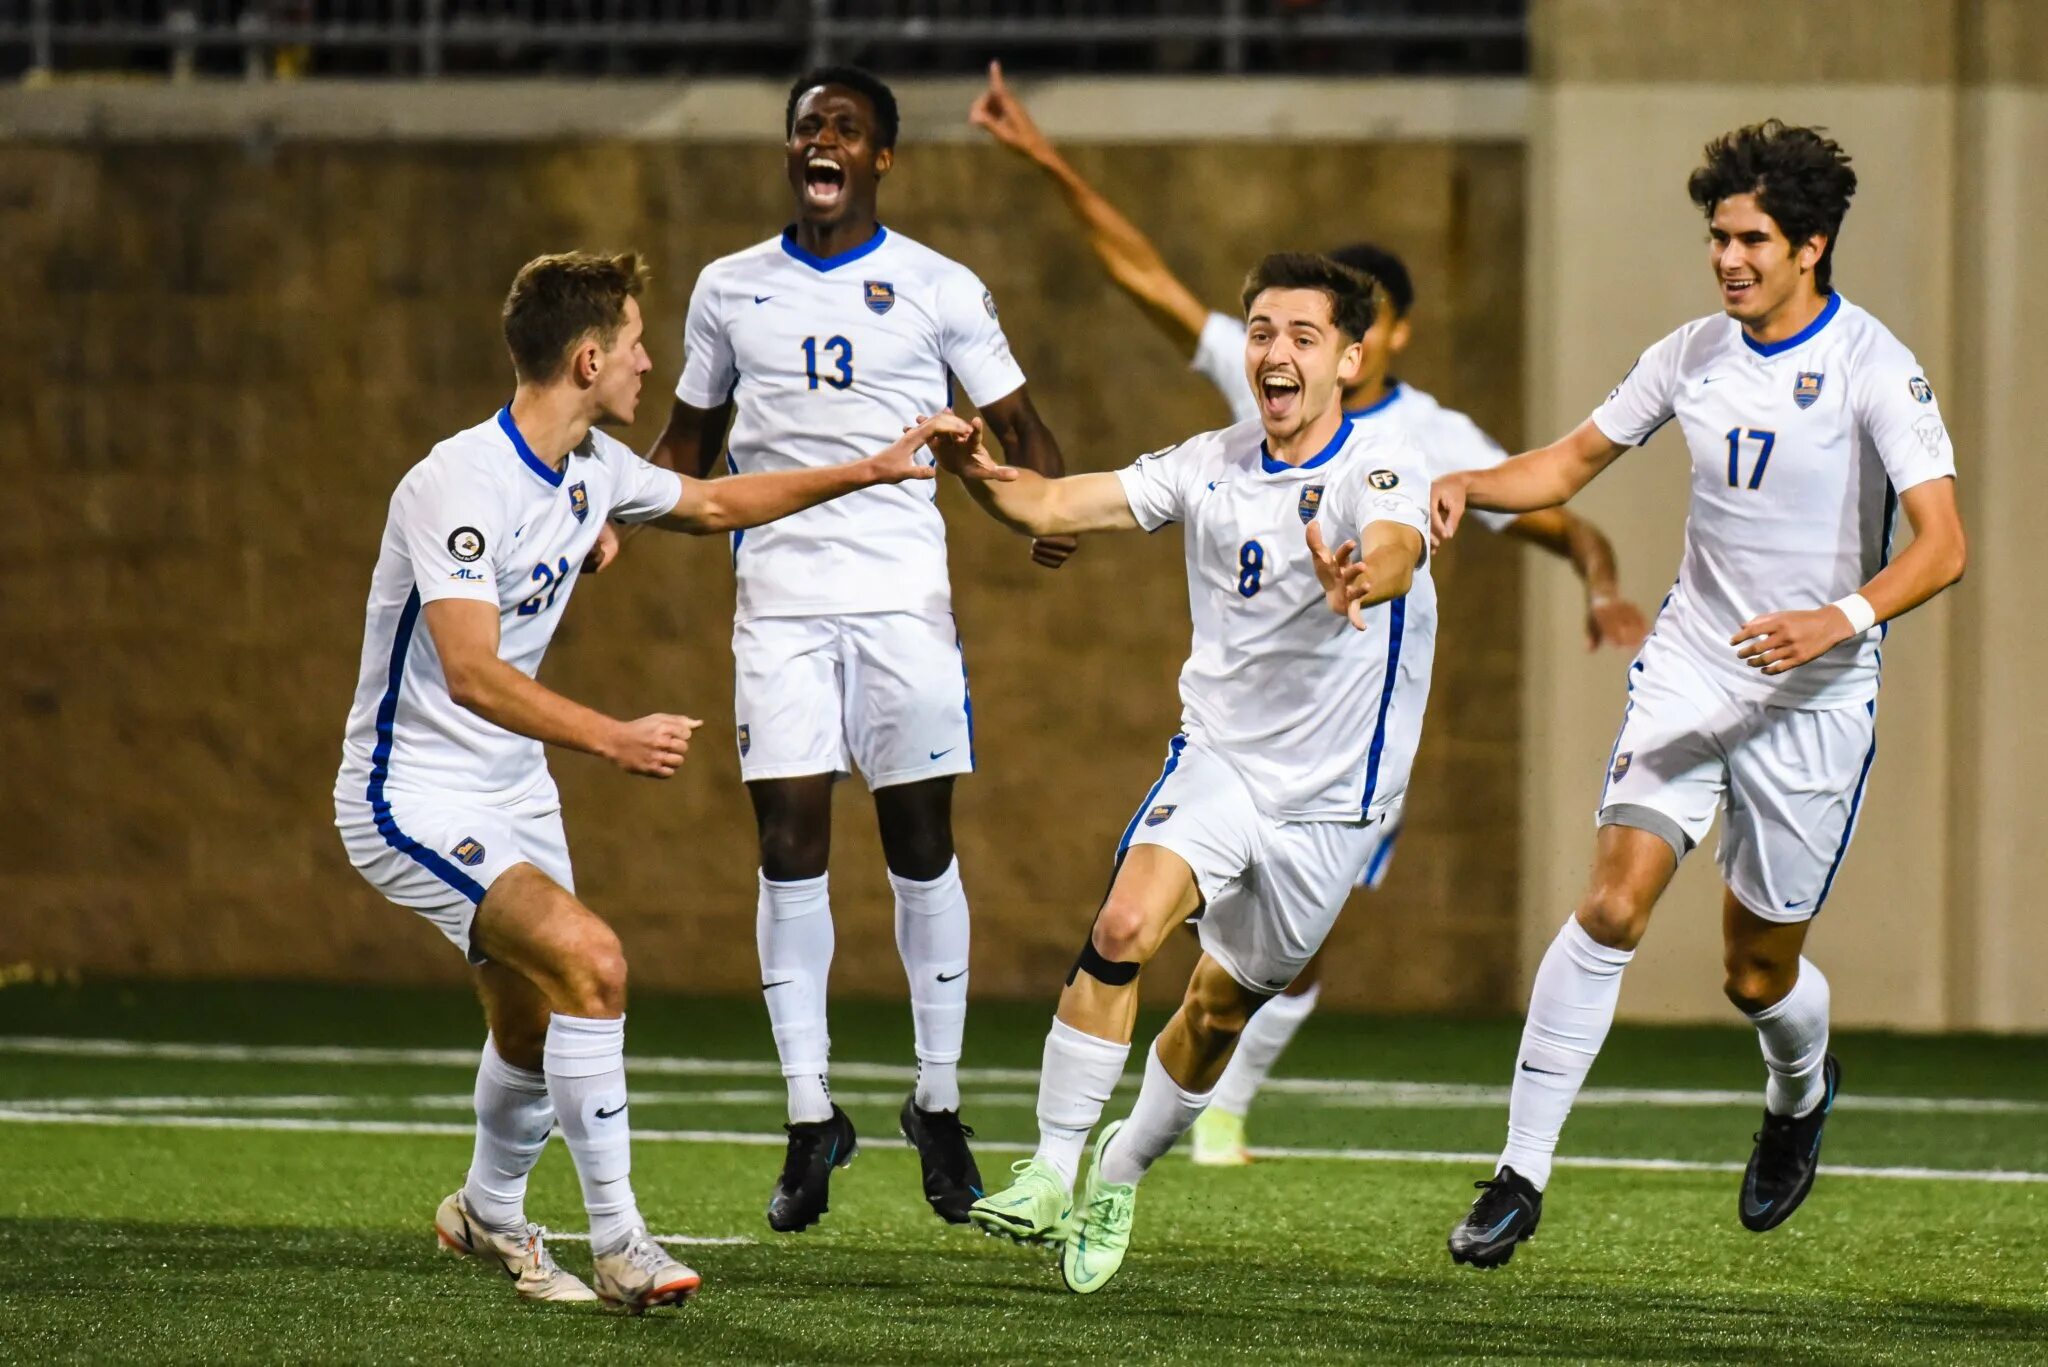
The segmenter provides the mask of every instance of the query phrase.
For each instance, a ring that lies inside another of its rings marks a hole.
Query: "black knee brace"
[[[1072,985],[1078,974],[1084,971],[1107,986],[1120,987],[1128,985],[1136,979],[1140,967],[1137,963],[1110,961],[1097,950],[1093,943],[1091,926],[1091,932],[1066,979],[1067,985]]]

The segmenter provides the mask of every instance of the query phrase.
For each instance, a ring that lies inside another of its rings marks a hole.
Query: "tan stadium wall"
[[[366,580],[392,484],[439,437],[487,417],[510,391],[495,312],[514,267],[533,254],[573,246],[639,245],[659,272],[648,306],[655,369],[632,440],[643,448],[667,414],[687,290],[700,264],[778,229],[787,199],[773,144],[627,138],[376,142],[228,137],[212,126],[167,143],[98,119],[21,136],[63,91],[0,101],[0,273],[0,442],[14,509],[0,520],[4,802],[0,831],[0,959],[97,974],[453,981],[459,960],[432,930],[371,894],[342,859],[328,797],[359,655]],[[962,785],[956,826],[975,919],[975,993],[1050,1001],[1093,915],[1117,835],[1156,772],[1178,714],[1173,685],[1188,630],[1178,536],[1097,538],[1055,576],[951,490],[945,494],[982,769]],[[708,719],[684,775],[665,785],[627,778],[586,757],[556,756],[581,892],[622,931],[639,985],[743,993],[755,982],[753,829],[731,742],[730,571],[724,542],[646,536],[615,572],[581,585],[543,676],[570,694],[622,715],[672,708]],[[1512,440],[1520,436],[1522,159],[1513,142],[1328,141],[1326,128],[1289,144],[1085,146],[1075,153],[1207,295],[1227,306],[1246,266],[1266,249],[1375,236],[1408,255],[1424,293],[1408,375]],[[1444,559],[1440,681],[1406,835],[1387,890],[1339,926],[1331,998],[1352,1008],[1502,1010],[1514,1004],[1521,664],[1520,554],[1476,537]],[[993,289],[1037,400],[1078,468],[1105,468],[1225,419],[1221,404],[1082,257],[1050,188],[992,147],[909,143],[885,194],[886,221],[979,269]],[[840,928],[836,991],[901,996],[886,881],[862,788],[842,787],[832,872]],[[1185,945],[1150,980],[1154,998],[1174,996]]]

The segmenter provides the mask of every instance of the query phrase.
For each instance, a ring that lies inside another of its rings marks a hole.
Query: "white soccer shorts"
[[[470,940],[474,916],[488,889],[507,869],[522,863],[531,864],[573,894],[574,882],[559,806],[529,813],[431,797],[413,797],[386,791],[382,811],[362,800],[336,799],[336,823],[352,866],[388,900],[413,910],[435,925],[473,964],[485,962]]]
[[[1196,742],[1179,735],[1172,741],[1164,770],[1134,814],[1116,851],[1119,863],[1132,845],[1156,845],[1172,851],[1189,863],[1205,903],[1195,926],[1203,949],[1238,982],[1252,991],[1271,994],[1284,990],[1321,947],[1352,890],[1397,825],[1397,814],[1379,816],[1368,822],[1286,821],[1261,813],[1238,773],[1228,762]]]
[[[881,613],[804,617],[757,617],[735,622],[734,635],[736,732],[744,781],[823,774],[845,775],[856,767],[873,789],[973,771],[972,708],[959,638],[951,614]]]
[[[1808,920],[1822,909],[1852,838],[1875,754],[1875,702],[1828,709],[1770,707],[1729,694],[1701,668],[1676,651],[1652,649],[1631,666],[1628,704],[1610,759],[1596,824],[1633,826],[1663,836],[1680,859],[1706,837],[1718,808],[1726,811],[1718,859],[1726,886],[1745,907],[1763,919],[1789,924]]]

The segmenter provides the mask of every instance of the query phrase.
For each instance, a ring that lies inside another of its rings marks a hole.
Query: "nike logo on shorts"
[[[929,759],[935,761],[951,753],[956,747],[950,747],[944,750],[929,752]]]

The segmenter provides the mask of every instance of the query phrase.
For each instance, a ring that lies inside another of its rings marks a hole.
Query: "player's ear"
[[[1341,385],[1348,386],[1356,380],[1361,369],[1364,349],[1362,341],[1351,341],[1346,344],[1340,355],[1337,374]]]
[[[893,166],[894,155],[892,147],[884,147],[877,152],[874,162],[875,176],[879,179],[885,176]]]
[[[1797,262],[1802,273],[1809,273],[1816,269],[1818,263],[1827,248],[1829,239],[1823,234],[1816,234],[1805,242],[1799,249],[1797,255]]]
[[[1388,348],[1391,353],[1397,354],[1405,350],[1411,338],[1411,329],[1409,321],[1404,317],[1393,321],[1388,333]]]

